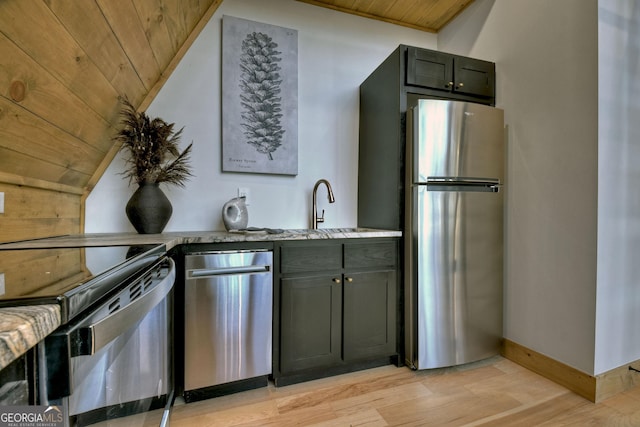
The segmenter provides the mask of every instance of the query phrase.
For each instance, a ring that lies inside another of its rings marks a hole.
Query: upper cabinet
[[[407,47],[406,84],[412,86],[424,87],[445,92],[465,94],[478,97],[495,98],[495,64],[491,62],[453,55],[441,52],[413,47]]]
[[[462,94],[492,101],[495,97],[495,64],[491,62],[425,49],[413,47],[406,47],[406,85],[431,89],[442,92],[444,96],[448,94]]]
[[[426,49],[403,45],[399,45],[365,80],[360,86],[360,101],[358,179],[358,226],[365,227],[400,230],[404,229],[405,193],[404,159],[405,155],[406,111],[421,98],[449,99],[495,106],[495,63]]]

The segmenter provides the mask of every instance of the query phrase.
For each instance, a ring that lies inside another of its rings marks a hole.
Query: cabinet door
[[[495,63],[470,58],[456,57],[454,67],[454,92],[487,97],[495,97],[495,91],[494,84],[495,78]]]
[[[392,355],[396,353],[396,270],[345,274],[344,291],[344,359],[350,360],[368,357]]]
[[[447,91],[450,91],[453,85],[453,56],[446,54],[440,52],[409,47],[407,51],[407,57],[406,84],[408,85],[425,87]]]
[[[285,278],[281,280],[281,304],[280,337],[281,360],[280,367],[281,372],[286,373],[309,368],[328,366],[340,362],[341,358],[342,286],[338,277],[330,276],[316,276],[297,278]]]

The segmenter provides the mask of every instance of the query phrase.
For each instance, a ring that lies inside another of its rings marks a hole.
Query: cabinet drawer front
[[[342,266],[342,253],[340,245],[311,245],[307,246],[285,246],[281,248],[281,261],[280,268],[282,273],[291,273],[317,271],[325,271],[331,269],[340,269]]]
[[[389,267],[394,268],[397,264],[397,241],[389,241],[391,242],[369,243],[353,243],[345,244],[345,254],[344,258],[345,268],[380,267]]]

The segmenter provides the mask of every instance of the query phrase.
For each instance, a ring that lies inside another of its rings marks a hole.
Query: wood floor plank
[[[486,379],[485,381],[467,384],[465,387],[477,395],[490,395],[495,393],[506,394],[517,400],[522,404],[526,404],[543,400],[550,396],[568,393],[567,389],[551,381],[532,372],[523,372],[518,375],[501,375]]]
[[[378,410],[390,425],[415,426],[431,425],[436,426],[461,426],[496,413],[507,411],[521,405],[516,400],[505,395],[482,398],[471,393],[464,394],[460,393],[455,395],[441,396],[432,396],[427,399],[417,399],[386,407]]]
[[[371,410],[357,412],[352,414],[340,416],[331,421],[315,424],[314,427],[343,427],[347,426],[354,427],[358,426],[375,427],[384,427],[389,425],[375,409],[369,409]]]
[[[122,418],[119,418],[91,424],[92,427],[113,427],[115,424],[119,427],[157,427],[161,422],[163,416],[164,408],[155,410]]]
[[[316,390],[298,395],[291,396],[279,399],[278,408],[281,413],[285,413],[295,409],[309,407],[328,402],[340,401],[355,396],[367,395],[376,391],[383,390],[400,385],[403,380],[408,380],[403,376],[397,378],[395,372],[370,378],[365,381],[351,382],[323,387]]]
[[[378,408],[385,407],[411,400],[425,398],[432,394],[422,383],[418,382],[411,383],[352,397],[333,402],[332,406],[337,416],[348,415],[362,411],[367,411]]]
[[[245,405],[241,405],[224,409],[218,410],[199,411],[195,414],[181,413],[180,416],[174,411],[171,421],[171,426],[223,426],[268,425],[265,421],[278,415],[277,408],[274,401],[264,401]]]
[[[302,408],[284,413],[277,414],[266,418],[256,420],[252,422],[233,424],[234,426],[247,427],[292,427],[301,425],[301,420],[306,425],[313,425],[331,423],[335,422],[337,417],[333,412],[329,404],[324,404],[306,408]],[[215,424],[218,425],[226,425],[224,424]]]
[[[545,378],[502,357],[496,357],[481,362],[452,368],[418,371],[388,366],[282,387],[273,386],[189,404],[176,405],[171,418],[171,426],[196,427],[221,426],[227,427],[352,426],[380,427],[385,426],[462,426],[466,427],[511,426],[597,426],[640,427],[640,388],[634,388],[596,404]]]
[[[434,375],[430,374],[423,378],[422,382],[427,388],[435,393],[446,395],[448,393],[459,392],[461,388],[477,383],[483,383],[490,379],[498,377],[505,376],[503,372],[491,366],[482,366],[475,369],[462,371],[450,370],[443,371]],[[425,371],[416,375],[423,375],[429,371]]]
[[[624,414],[632,415],[640,413],[640,393],[634,392],[634,389],[629,391],[623,392],[606,400],[601,403],[605,406],[616,410]]]

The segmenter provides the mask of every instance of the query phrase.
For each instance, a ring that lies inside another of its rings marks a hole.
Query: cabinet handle
[[[464,87],[464,83],[459,83],[456,88],[460,88]]]
[[[339,278],[333,278],[332,280],[333,282],[338,284],[342,282],[341,281]]]
[[[353,278],[351,277],[346,277],[345,280],[350,283],[353,282]]]
[[[451,82],[447,82],[449,83],[445,85],[445,88],[449,88],[453,86],[454,84],[454,82],[453,81],[449,81]]]

